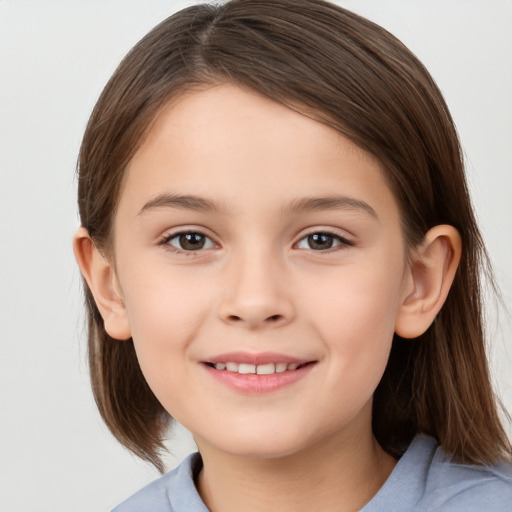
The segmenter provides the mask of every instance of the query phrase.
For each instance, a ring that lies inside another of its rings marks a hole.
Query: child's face
[[[377,161],[334,130],[260,96],[228,85],[187,93],[164,109],[128,168],[115,223],[114,253],[120,289],[141,368],[153,391],[168,412],[192,431],[201,449],[209,447],[244,456],[275,457],[301,452],[319,441],[347,439],[371,431],[371,398],[385,368],[392,340],[396,316],[404,297],[408,272],[398,208]],[[244,363],[238,371],[251,371],[270,372],[283,369],[282,363],[308,363],[298,369],[267,375],[247,375],[213,368],[211,363]]]

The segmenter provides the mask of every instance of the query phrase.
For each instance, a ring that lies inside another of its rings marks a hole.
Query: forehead
[[[306,194],[326,196],[334,193],[348,193],[378,197],[394,202],[378,160],[332,128],[309,117],[266,98],[257,93],[228,84],[223,84],[189,91],[173,99],[159,112],[142,144],[128,166],[120,202],[141,208],[151,198],[166,191],[208,197],[213,196],[235,208],[243,206],[253,196],[259,194],[259,200],[275,204],[282,200],[291,200]]]

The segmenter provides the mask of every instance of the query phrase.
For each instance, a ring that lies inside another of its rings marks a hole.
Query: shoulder
[[[456,512],[460,511],[469,512],[477,511],[496,512],[512,512],[512,466],[502,463],[489,466],[460,464],[455,462],[438,447],[435,452],[428,474],[425,487],[426,505],[433,510],[439,510],[445,512]]]
[[[363,508],[361,512],[382,512],[392,510],[396,512],[409,512],[413,510],[419,512],[512,512],[512,466],[505,464],[498,464],[491,466],[469,465],[454,463],[433,438],[419,434],[413,441],[382,488],[372,500]]]
[[[140,490],[115,508],[112,512],[161,512],[208,512],[195,489],[194,475],[201,463],[200,455],[196,453],[190,455],[175,469],[167,473]]]

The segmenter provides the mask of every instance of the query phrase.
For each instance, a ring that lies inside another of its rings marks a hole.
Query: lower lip
[[[304,378],[312,369],[316,363],[311,363],[294,370],[267,375],[249,374],[242,374],[225,370],[217,370],[208,365],[204,364],[203,366],[213,378],[225,385],[239,392],[250,394],[264,394],[273,392],[293,384]]]

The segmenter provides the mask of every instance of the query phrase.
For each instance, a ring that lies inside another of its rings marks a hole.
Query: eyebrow
[[[303,197],[295,200],[285,209],[292,213],[298,213],[329,210],[360,210],[367,213],[374,218],[378,220],[378,216],[375,210],[367,203],[361,200],[345,196],[328,196],[324,197]]]
[[[367,203],[361,200],[345,196],[326,196],[324,197],[304,197],[293,200],[288,206],[283,209],[283,213],[290,213],[294,214],[328,210],[359,210],[365,212],[377,220],[378,216],[374,209]],[[206,198],[193,195],[183,195],[168,193],[164,193],[159,195],[145,203],[138,215],[142,214],[153,209],[165,207],[207,212],[208,213],[226,213],[228,209]]]
[[[213,212],[220,213],[228,210],[208,199],[202,197],[191,195],[181,195],[169,193],[165,193],[157,196],[146,203],[144,205],[139,212],[140,215],[150,210],[158,208],[166,207],[191,210],[196,211]]]

